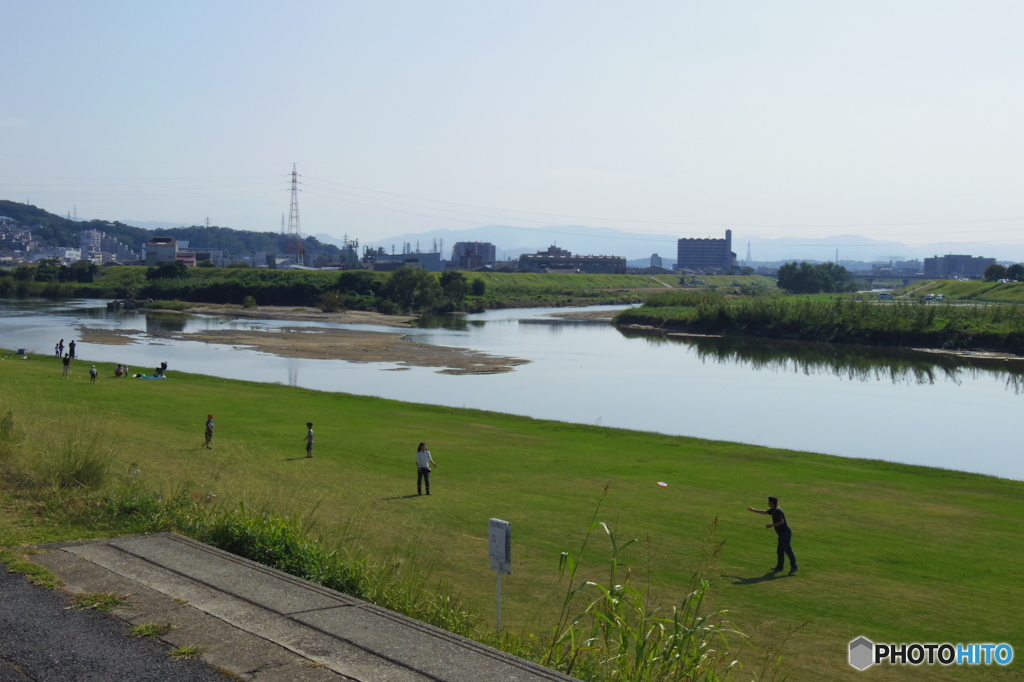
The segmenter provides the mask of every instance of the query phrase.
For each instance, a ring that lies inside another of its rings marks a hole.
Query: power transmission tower
[[[205,220],[205,227],[208,228],[210,227],[210,218],[207,216]]]
[[[287,254],[296,265],[304,265],[304,259],[303,248],[301,238],[299,213],[297,197],[298,189],[298,175],[296,169],[296,164],[293,163],[293,169],[291,175],[291,195],[287,231]]]

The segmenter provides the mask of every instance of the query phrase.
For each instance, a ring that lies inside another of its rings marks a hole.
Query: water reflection
[[[413,323],[416,327],[432,329],[446,329],[456,331],[464,331],[468,330],[472,327],[483,327],[487,322],[483,320],[467,320],[465,315],[459,314],[423,314]]]
[[[157,335],[161,333],[177,333],[184,332],[189,322],[189,317],[181,314],[165,313],[145,313],[145,328],[147,333]]]
[[[712,338],[685,336],[667,336],[663,333],[632,330],[619,330],[626,338],[643,338],[653,345],[679,344],[693,349],[702,362],[712,361],[723,364],[737,364],[761,371],[792,372],[808,375],[830,374],[842,379],[865,381],[890,381],[894,384],[930,385],[941,379],[959,384],[965,379],[976,379],[982,376],[993,376],[1005,380],[1007,389],[1019,394],[1024,393],[1024,360],[963,356],[900,348],[879,348],[863,346],[735,337]]]

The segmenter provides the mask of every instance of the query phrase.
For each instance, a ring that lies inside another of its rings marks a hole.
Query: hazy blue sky
[[[855,233],[915,244],[946,241],[1024,242],[1024,4],[1018,1],[826,2],[255,2],[2,2],[0,15],[0,196],[90,218],[198,222],[274,231],[288,206],[287,177],[294,161],[305,178],[300,203],[303,232],[353,235],[366,242],[401,233],[498,223],[523,226],[582,224],[683,236],[718,236],[730,224],[738,236],[820,236]]]

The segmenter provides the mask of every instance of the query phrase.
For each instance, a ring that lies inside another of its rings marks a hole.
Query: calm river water
[[[407,330],[415,340],[523,358],[532,361],[507,374],[451,376],[424,367],[395,372],[393,364],[286,358],[234,347],[149,337],[146,331],[193,331],[205,328],[326,327],[323,323],[260,321],[160,314],[108,313],[98,301],[51,302],[0,300],[0,346],[48,353],[59,339],[79,338],[77,329],[84,326],[139,330],[137,342],[119,347],[80,343],[78,355],[87,360],[128,363],[134,368],[151,368],[165,360],[175,370],[459,407],[468,407],[552,419],[949,468],[1024,480],[1024,459],[1020,454],[1019,414],[1024,400],[1024,362],[969,362],[926,353],[749,340],[655,338],[621,333],[609,325],[552,320],[549,309],[493,311],[463,318],[454,325]]]

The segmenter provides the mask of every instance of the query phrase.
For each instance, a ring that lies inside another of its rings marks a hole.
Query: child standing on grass
[[[90,377],[90,383],[95,384],[97,381],[97,377],[98,373],[95,365],[92,365],[89,371]]]
[[[212,449],[211,443],[214,433],[215,426],[214,423],[214,416],[209,413],[205,428],[205,449]]]
[[[306,442],[306,458],[312,458],[313,456],[314,434],[312,422],[306,422],[307,432],[304,438]]]
[[[63,367],[62,378],[68,378],[70,370],[70,365],[71,359],[69,353],[65,353],[62,361],[63,363]]]
[[[416,457],[416,461],[418,470],[417,481],[417,490],[419,495],[423,495],[421,484],[425,482],[426,492],[427,496],[431,495],[430,488],[430,465],[437,467],[436,463],[432,459],[431,454],[426,448],[426,444],[421,442],[418,447]]]

